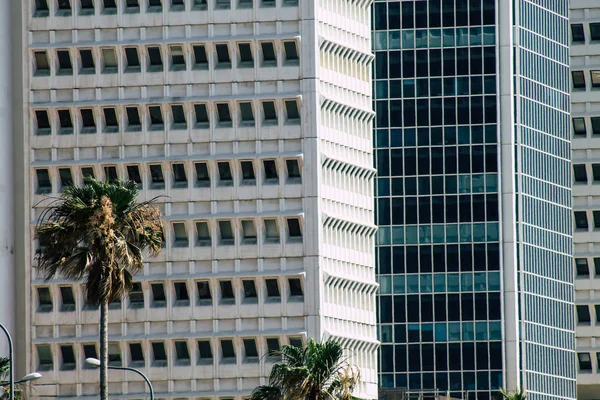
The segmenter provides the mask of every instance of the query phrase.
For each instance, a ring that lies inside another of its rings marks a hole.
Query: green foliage
[[[522,387],[517,390],[513,392],[508,392],[503,389],[499,390],[501,397],[501,399],[506,400],[523,400],[527,397],[527,393]]]
[[[163,229],[159,210],[151,202],[135,203],[138,192],[137,185],[133,182],[102,182],[89,178],[83,187],[70,186],[57,198],[52,201],[41,217],[35,233],[45,247],[36,253],[37,269],[49,280],[59,273],[68,279],[77,280],[86,279],[86,297],[89,304],[98,305],[104,302],[119,301],[132,287],[132,274],[143,270],[143,253],[147,251],[151,255],[155,255],[160,251],[163,238]]]
[[[255,389],[251,396],[250,400],[328,400],[332,399],[349,400],[353,398],[352,393],[361,378],[358,369],[348,364],[344,354],[344,350],[339,343],[331,340],[318,343],[311,338],[304,349],[285,344],[276,354],[282,356],[282,362],[273,366],[270,376],[268,385],[260,386]]]

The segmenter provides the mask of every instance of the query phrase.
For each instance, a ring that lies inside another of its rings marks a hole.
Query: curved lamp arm
[[[150,381],[145,374],[138,370],[133,368],[126,367],[108,366],[108,369],[119,370],[130,371],[138,374],[144,379],[148,386],[150,394],[150,400],[154,400],[154,394],[152,385]],[[85,360],[85,364],[95,368],[99,368],[101,364],[100,360],[93,358],[88,358]]]

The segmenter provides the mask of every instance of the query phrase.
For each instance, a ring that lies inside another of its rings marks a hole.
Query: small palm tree
[[[0,387],[0,400],[9,400],[9,389],[7,384],[9,379],[10,359],[7,357],[0,357],[0,382],[3,386]],[[21,390],[17,384],[15,387],[14,396],[15,400],[21,400]]]
[[[517,390],[513,392],[507,392],[506,390],[502,389],[499,390],[502,399],[507,400],[523,400],[527,397],[527,393],[522,387]]]
[[[101,349],[100,390],[101,400],[107,400],[107,373],[108,351],[107,316],[109,302],[120,301],[132,288],[132,274],[143,270],[143,255],[146,251],[151,256],[158,254],[161,248],[163,237],[163,228],[158,208],[153,205],[154,199],[148,202],[136,203],[138,192],[136,182],[102,182],[92,179],[87,179],[83,187],[70,186],[56,199],[49,206],[41,216],[35,234],[45,246],[36,255],[38,269],[48,280],[59,274],[68,279],[77,280],[85,279],[85,293],[87,304],[100,306],[100,345]]]
[[[352,393],[360,380],[360,375],[357,368],[349,364],[344,356],[344,350],[339,343],[329,340],[319,343],[311,339],[304,348],[286,345],[274,354],[282,356],[282,362],[273,366],[269,379],[269,384],[257,387],[253,392],[250,400],[349,400],[353,398]]]

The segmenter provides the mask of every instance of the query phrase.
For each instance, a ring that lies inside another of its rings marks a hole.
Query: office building
[[[600,206],[598,202],[597,186],[600,181],[600,161],[598,157],[600,146],[597,142],[597,138],[600,133],[600,95],[596,89],[600,84],[600,4],[588,1],[572,0],[570,4],[570,36],[571,96],[573,191],[573,207],[575,223],[575,231],[573,235],[574,246],[576,305],[576,334],[578,399],[597,399],[600,386],[600,357],[598,337],[598,322],[600,318],[599,282],[600,274],[600,255],[596,228],[600,226]]]
[[[411,393],[439,391],[454,398],[488,400],[498,388],[526,388],[529,399],[575,399],[576,379],[571,195],[568,1],[441,0],[409,1],[374,1],[375,101],[376,118],[374,134],[377,172],[377,275],[381,287],[378,302],[380,342],[380,385],[384,388],[404,388]]]
[[[140,186],[140,200],[157,199],[165,221],[165,245],[159,257],[147,260],[143,274],[136,276],[133,291],[123,302],[109,305],[109,358],[112,365],[139,367],[151,378],[157,399],[243,399],[265,381],[276,358],[264,356],[284,344],[301,345],[309,338],[335,338],[352,352],[351,362],[360,367],[362,380],[356,394],[369,399],[377,396],[374,238],[371,83],[371,5],[369,1],[245,0],[29,0],[5,3],[0,14],[15,34],[3,37],[3,45],[17,56],[3,55],[3,63],[13,63],[13,75],[5,73],[2,83],[13,86],[13,97],[0,100],[14,116],[14,137],[7,131],[4,144],[15,149],[15,205],[3,202],[6,216],[15,215],[15,253],[16,287],[6,286],[16,297],[17,374],[37,369],[45,376],[33,386],[30,398],[97,398],[99,371],[84,367],[84,358],[98,357],[99,311],[85,304],[81,284],[58,278],[46,283],[33,269],[35,251],[44,244],[34,241],[33,230],[48,195],[57,196],[67,185],[83,183],[84,177],[133,180]],[[136,374],[109,371],[110,398],[145,398],[146,385]]]

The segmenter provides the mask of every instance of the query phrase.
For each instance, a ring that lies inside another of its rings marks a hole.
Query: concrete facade
[[[32,397],[96,398],[99,372],[84,368],[83,359],[97,356],[99,312],[85,305],[81,284],[59,279],[46,283],[33,270],[34,254],[40,244],[33,240],[33,229],[47,195],[55,195],[72,182],[80,185],[88,174],[100,179],[130,179],[140,183],[140,201],[157,197],[164,216],[166,238],[162,254],[148,261],[131,295],[120,304],[112,304],[109,316],[109,350],[112,364],[139,367],[153,382],[157,398],[198,399],[213,398],[242,399],[265,380],[275,359],[262,356],[284,344],[304,344],[308,338],[336,337],[353,352],[351,362],[361,367],[360,397],[376,398],[377,388],[374,248],[371,83],[370,1],[307,0],[29,0],[22,4],[23,75],[24,133],[16,156],[23,159],[24,206],[18,257],[23,257],[26,286],[23,323],[30,328],[18,340],[25,353],[20,370],[39,370],[45,376],[33,386]],[[109,371],[111,398],[145,398],[145,384],[134,374]]]

